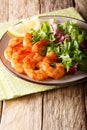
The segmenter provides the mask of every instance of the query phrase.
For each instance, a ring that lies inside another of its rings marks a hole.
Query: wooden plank
[[[7,0],[2,0],[4,1],[0,0],[0,23],[7,21],[8,21],[9,17],[8,9],[9,5],[9,1]],[[0,122],[1,120],[2,114],[2,110],[3,108],[2,109],[3,105],[2,107],[3,103],[4,102],[0,101]],[[1,75],[0,74],[0,76],[1,76]]]
[[[75,5],[78,12],[83,16],[86,21],[87,21],[87,0],[79,0],[81,1],[75,0]]]
[[[49,12],[52,11],[60,9],[67,8],[73,6],[73,0],[62,0],[64,1],[58,0],[40,0],[41,9],[41,13]]]
[[[33,1],[29,0],[9,0],[9,20],[19,19],[22,18],[26,18],[34,15],[39,14],[39,0],[31,0]]]
[[[34,95],[26,96],[24,97],[12,100],[11,100],[4,102],[4,106],[2,114],[1,127],[1,129],[0,130],[41,130],[42,113],[42,95],[40,94],[36,94]]]
[[[85,99],[85,107],[86,117],[86,121],[87,119],[87,81],[84,86]]]
[[[43,107],[43,130],[74,130],[86,130],[86,124],[85,113],[84,108],[85,110],[84,101],[84,94],[82,84],[79,84],[79,85],[66,88],[62,89],[59,89],[54,91],[46,92],[44,96]]]
[[[8,10],[9,5],[9,1],[7,0],[2,0],[4,1],[0,0],[0,23],[4,21],[8,21],[9,17]]]
[[[3,103],[4,102],[0,101],[0,120],[1,122],[2,113],[2,108],[3,110],[2,106],[3,108]]]

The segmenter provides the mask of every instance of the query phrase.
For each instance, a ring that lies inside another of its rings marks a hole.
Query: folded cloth
[[[21,96],[30,94],[44,91],[60,88],[62,86],[56,86],[42,85],[31,83],[18,78],[13,75],[9,72],[3,67],[2,63],[0,63],[0,100],[5,100],[14,98],[19,97]],[[44,14],[40,14],[43,16],[44,15],[57,15],[68,16],[73,17],[78,19],[83,20],[83,19],[77,11],[72,7],[69,8],[60,10],[57,11]],[[10,26],[20,21],[21,20],[15,20],[17,21],[5,23],[1,24],[0,29],[0,37],[2,37],[2,36],[9,26]]]

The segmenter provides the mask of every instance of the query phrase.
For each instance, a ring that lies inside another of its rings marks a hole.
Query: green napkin
[[[40,85],[28,82],[18,78],[13,75],[9,72],[3,67],[2,63],[0,63],[0,100],[5,100],[14,98],[19,97],[21,96],[30,94],[44,91],[55,89],[59,88],[61,86],[52,86]],[[83,20],[82,18],[73,7],[72,7],[65,9],[56,11],[54,12],[47,13],[45,14],[40,14],[43,15],[57,15],[68,16],[73,17],[78,19]],[[1,24],[0,27],[0,37],[2,37],[2,36],[9,26],[10,26],[20,21],[18,20],[15,21]]]

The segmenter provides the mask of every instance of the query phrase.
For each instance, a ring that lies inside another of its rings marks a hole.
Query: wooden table
[[[0,130],[86,130],[87,128],[87,82],[83,83],[82,83],[67,87],[68,88],[63,88],[55,90],[31,95],[7,101],[0,102],[0,116],[1,122],[0,126],[1,128]],[[81,3],[77,0],[62,0],[64,1],[58,0],[8,0],[0,0],[0,22],[2,22],[21,18],[25,18],[36,14],[47,12],[60,9],[60,8],[64,8],[72,6],[76,6],[76,7],[81,14],[87,19],[85,11],[83,7],[85,2],[84,1],[86,0],[80,0],[83,2]]]

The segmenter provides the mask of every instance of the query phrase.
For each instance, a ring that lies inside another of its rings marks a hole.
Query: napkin
[[[35,93],[40,92],[46,91],[49,90],[56,89],[61,87],[65,87],[63,86],[55,86],[45,85],[41,85],[25,81],[19,78],[18,78],[10,73],[6,68],[5,69],[3,65],[0,61],[0,100],[6,100],[19,97],[22,96]],[[80,14],[74,9],[76,8],[71,7],[69,8],[68,8],[52,12],[44,14],[39,14],[43,16],[44,15],[57,15],[68,16],[82,20],[84,19],[80,16]],[[21,21],[19,20],[15,20],[17,21],[13,21],[5,23],[0,24],[0,38],[1,38],[3,34],[4,34],[8,27],[10,27],[10,26],[15,24],[16,23]]]

